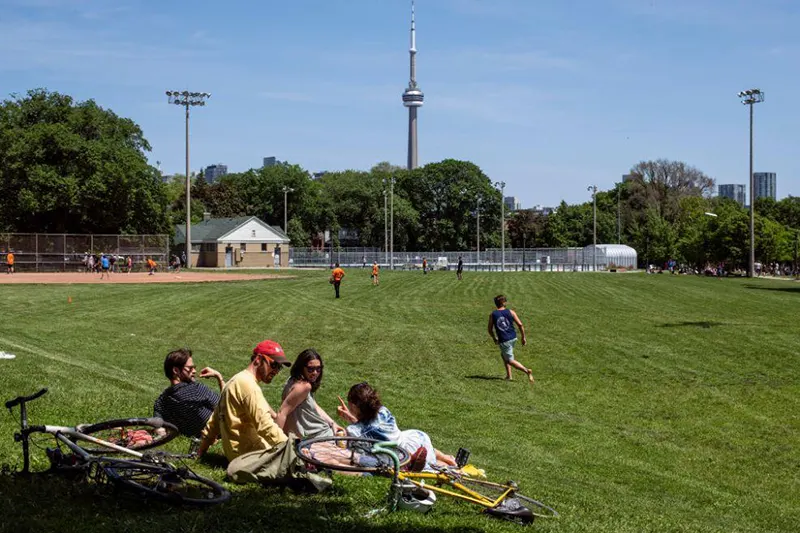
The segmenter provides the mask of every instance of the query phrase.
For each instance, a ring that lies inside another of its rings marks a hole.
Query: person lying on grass
[[[339,416],[350,423],[345,430],[349,436],[360,437],[384,441],[394,441],[411,456],[410,469],[415,471],[424,470],[432,470],[432,466],[440,465],[445,466],[457,466],[454,457],[446,454],[434,448],[428,435],[423,431],[414,429],[401,431],[398,426],[393,415],[382,403],[378,392],[367,383],[363,382],[350,387],[347,404],[339,396],[340,406],[336,409]]]
[[[283,401],[277,414],[276,422],[282,428],[285,433],[293,433],[303,438],[325,437],[345,434],[344,429],[333,420],[315,401],[315,394],[321,384],[323,376],[323,362],[321,356],[312,347],[300,353],[290,370],[290,376],[284,388],[282,397]]]

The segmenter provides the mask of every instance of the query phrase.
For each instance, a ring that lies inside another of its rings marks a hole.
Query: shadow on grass
[[[500,381],[504,380],[505,378],[498,376],[493,376],[475,375],[472,375],[468,376],[464,376],[468,379],[482,380],[495,381],[497,380]]]
[[[753,285],[745,285],[744,287],[748,289],[759,290],[774,291],[796,293],[800,293],[800,285],[794,284],[792,286],[782,287],[769,286]]]
[[[683,321],[685,322],[671,323],[665,323],[656,327],[664,327],[668,328],[675,327],[695,327],[707,329],[717,326],[722,326],[727,324],[723,322],[707,321]]]
[[[407,513],[386,514],[371,518],[364,517],[370,506],[361,502],[354,505],[350,491],[335,487],[324,494],[307,495],[280,488],[263,488],[257,485],[226,485],[232,492],[232,499],[224,504],[201,508],[179,507],[143,500],[131,494],[79,480],[71,481],[60,475],[40,474],[29,476],[3,473],[0,477],[0,499],[3,517],[0,523],[0,532],[28,533],[47,531],[73,532],[100,531],[134,533],[160,531],[211,531],[215,532],[262,531],[295,531],[312,532],[349,531],[363,533],[396,533],[418,531],[424,533],[443,531],[450,533],[478,533],[484,529],[463,525],[443,526],[430,516]],[[376,506],[386,494],[380,490]]]

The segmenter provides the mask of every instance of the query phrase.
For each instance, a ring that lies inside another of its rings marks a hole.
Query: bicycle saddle
[[[518,500],[511,498],[502,502],[494,508],[487,508],[484,512],[492,516],[525,524],[529,524],[533,522],[535,517],[533,513],[527,508],[520,504]]]

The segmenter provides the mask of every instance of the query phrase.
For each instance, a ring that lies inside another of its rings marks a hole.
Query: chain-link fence
[[[73,272],[86,270],[89,257],[104,254],[114,256],[117,269],[122,268],[127,257],[131,257],[134,270],[145,270],[145,263],[148,256],[164,266],[168,263],[169,251],[169,235],[91,235],[69,234],[34,234],[0,233],[0,260],[5,265],[9,251],[14,254],[15,270],[19,272]]]
[[[290,253],[290,266],[302,268],[307,267],[330,268],[337,262],[343,267],[359,267],[366,268],[376,261],[383,269],[393,265],[395,269],[406,270],[421,269],[423,257],[427,260],[428,268],[436,270],[455,270],[460,256],[465,270],[501,270],[504,264],[506,271],[582,271],[605,270],[618,267],[631,269],[636,267],[636,255],[622,265],[618,258],[616,263],[609,258],[603,248],[590,246],[585,248],[538,248],[518,249],[506,248],[504,253],[501,249],[492,248],[478,252],[474,251],[438,252],[394,252],[393,257],[387,252],[378,248],[291,248]]]

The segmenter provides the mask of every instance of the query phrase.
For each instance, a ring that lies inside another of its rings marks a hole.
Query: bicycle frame
[[[94,459],[101,459],[102,457],[94,456],[69,439],[86,441],[114,451],[121,452],[139,459],[143,457],[142,453],[84,434],[80,431],[81,425],[75,427],[40,425],[32,426],[28,424],[27,409],[27,403],[43,395],[47,392],[46,388],[31,396],[16,399],[6,403],[6,407],[10,410],[16,405],[20,405],[21,423],[21,432],[14,434],[14,441],[22,443],[23,453],[23,474],[30,474],[30,447],[29,439],[31,434],[38,433],[49,434],[65,445],[74,453],[87,463]]]
[[[506,490],[495,500],[490,499],[470,489],[459,482],[457,476],[441,472],[434,473],[422,472],[398,472],[398,480],[402,482],[406,481],[411,483],[418,487],[437,493],[442,494],[483,506],[487,508],[492,508],[498,505],[516,490],[516,487],[512,485],[498,485],[498,487],[506,487]],[[447,485],[456,489],[461,492],[457,492],[443,488],[438,485]],[[424,481],[432,481],[435,485],[428,485]]]
[[[399,462],[397,456],[393,450],[397,445],[396,441],[376,444],[372,452],[384,454],[390,457],[394,464],[394,468],[391,472],[394,486],[399,482],[409,482],[420,488],[449,496],[483,506],[487,508],[493,508],[497,506],[517,489],[516,485],[512,483],[497,486],[506,489],[497,499],[493,500],[479,493],[468,488],[458,481],[459,477],[444,470],[435,473],[425,472],[404,472],[399,469]],[[448,485],[462,492],[457,492],[443,488],[438,485]],[[424,484],[426,480],[433,481],[435,485]]]

